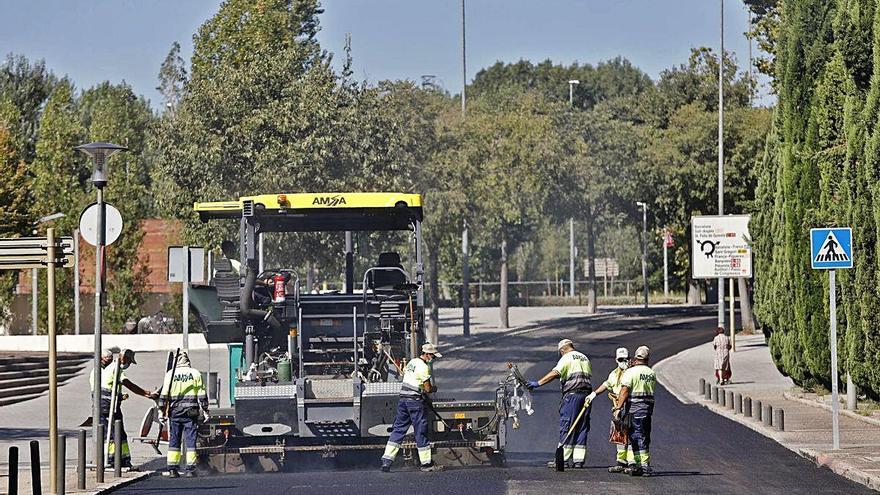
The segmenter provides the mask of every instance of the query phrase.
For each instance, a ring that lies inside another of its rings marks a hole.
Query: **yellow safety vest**
[[[190,367],[178,367],[174,370],[166,372],[161,393],[159,399],[159,406],[163,408],[169,405],[168,413],[169,417],[182,417],[187,415],[190,409],[195,408],[208,409],[208,402],[206,390],[200,371]]]
[[[431,376],[431,367],[419,357],[409,361],[404,370],[403,382],[401,388],[400,396],[404,398],[420,398],[424,390],[423,388],[424,382],[430,380]]]
[[[591,378],[591,364],[588,358],[583,354],[577,351],[570,351],[561,357],[557,364],[553,369],[559,373],[562,391],[563,394],[574,392],[590,393],[592,391]]]

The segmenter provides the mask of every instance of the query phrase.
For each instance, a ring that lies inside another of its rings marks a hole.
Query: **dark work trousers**
[[[196,449],[197,423],[195,420],[188,417],[171,417],[168,422],[169,434],[169,446],[167,458],[167,464],[169,468],[178,468],[181,457],[181,443],[185,444],[186,448],[186,470],[194,470],[197,458]]]
[[[631,426],[629,434],[629,440],[634,459],[630,459],[630,463],[641,468],[648,468],[650,459],[649,451],[651,436],[651,424],[653,409],[653,405],[644,405],[631,411]]]
[[[560,432],[558,445],[563,446],[564,460],[579,463],[585,462],[587,448],[587,439],[590,428],[590,420],[591,404],[587,409],[566,441],[566,436],[583,408],[587,394],[578,392],[564,394],[560,408]]]
[[[425,410],[426,406],[422,400],[407,399],[401,398],[398,405],[395,419],[383,459],[384,463],[390,464],[396,455],[410,425],[413,427],[416,444],[418,448],[419,457],[421,465],[427,465],[431,463],[431,447],[427,436],[428,428],[428,421]]]
[[[131,461],[130,450],[124,424],[123,416],[121,412],[121,404],[117,406],[115,414],[113,416],[113,421],[108,421],[110,414],[110,399],[101,399],[101,412],[99,422],[105,429],[105,436],[109,430],[110,442],[107,449],[107,458],[106,465],[111,466],[114,464],[116,443],[114,422],[118,420],[122,421],[122,431],[120,440],[122,467],[131,467]]]

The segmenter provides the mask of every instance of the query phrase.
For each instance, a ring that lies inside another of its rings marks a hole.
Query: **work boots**
[[[440,465],[438,465],[432,461],[431,463],[420,466],[420,470],[423,472],[436,472],[443,471],[444,467]]]
[[[168,477],[173,478],[179,478],[180,476],[178,469],[174,468],[169,468],[167,472]]]

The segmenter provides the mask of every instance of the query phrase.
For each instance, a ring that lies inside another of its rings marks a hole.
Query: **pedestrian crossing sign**
[[[853,257],[852,234],[851,228],[823,228],[821,229],[811,229],[811,265],[813,269],[848,269],[853,267]]]

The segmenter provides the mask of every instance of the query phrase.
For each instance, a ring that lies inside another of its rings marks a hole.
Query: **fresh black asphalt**
[[[388,474],[378,472],[378,459],[366,466],[332,470],[332,460],[324,468],[280,473],[228,475],[174,480],[155,475],[121,489],[117,493],[145,495],[180,491],[211,494],[381,494],[406,493],[447,494],[573,494],[582,493],[611,494],[856,494],[873,492],[802,458],[769,439],[737,423],[718,416],[700,406],[681,404],[661,386],[657,392],[651,455],[656,477],[636,478],[607,473],[606,467],[613,462],[614,448],[608,441],[610,402],[604,397],[597,398],[592,415],[587,468],[559,473],[545,467],[556,445],[559,395],[558,386],[554,383],[536,391],[533,416],[522,414],[521,428],[510,432],[505,468],[480,467],[462,468],[427,474],[403,466]],[[442,395],[463,399],[492,393],[490,378],[503,378],[508,360],[519,364],[528,377],[538,379],[556,363],[555,345],[560,338],[572,338],[593,361],[593,383],[598,386],[614,365],[614,349],[623,345],[632,351],[640,344],[651,346],[653,363],[712,338],[715,314],[709,309],[679,309],[655,310],[629,310],[583,320],[568,326],[534,331],[450,353],[436,369]],[[694,383],[702,376],[708,377],[712,370],[695,370]],[[477,379],[487,391],[483,394],[474,391]]]

